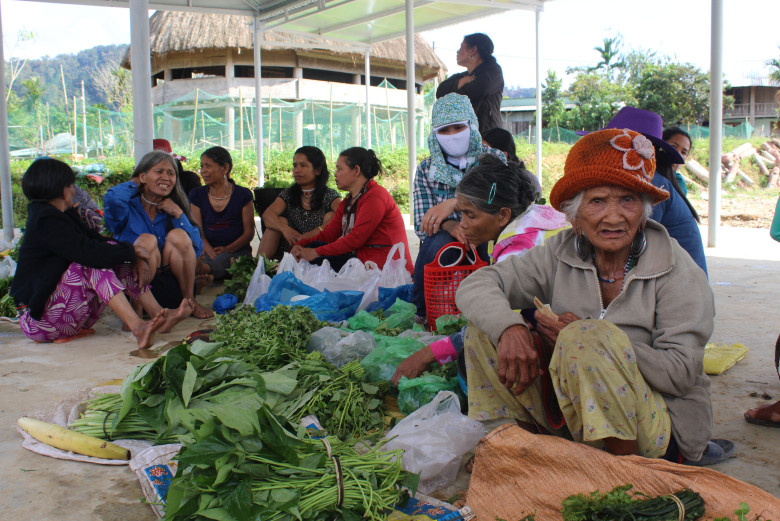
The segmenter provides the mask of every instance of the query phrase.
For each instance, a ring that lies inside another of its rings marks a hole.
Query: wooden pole
[[[311,103],[312,123],[312,124],[314,131],[314,145],[316,148],[317,144],[317,131],[314,107],[314,103],[312,101]]]
[[[62,86],[64,99],[65,103],[64,102],[66,113],[66,117],[68,121],[68,130],[70,134],[71,132],[70,125],[69,120],[70,122],[69,105],[69,100],[67,95],[63,69],[61,64],[60,66],[61,78],[61,82]]]
[[[102,119],[101,112],[102,111],[98,110],[99,135],[99,153],[102,158],[104,155],[103,141],[102,130]]]
[[[47,132],[47,136],[50,141],[52,137],[50,126],[50,107],[48,101],[46,104],[46,112]]]
[[[332,158],[334,157],[333,134],[333,82],[330,82],[330,112],[329,116],[330,120],[330,128],[329,126],[330,132],[329,131],[330,138],[330,157]]]
[[[109,120],[111,129],[111,134],[114,145],[114,149],[116,149],[116,136],[113,122],[113,118],[112,118]],[[133,153],[129,154],[132,155],[132,154]]]
[[[761,155],[760,157],[757,152],[752,155],[754,160],[762,174],[766,176],[769,176],[769,171],[767,167],[761,159]]]
[[[77,152],[78,137],[77,132],[77,100],[76,96],[73,96],[73,127],[74,131],[72,137],[72,158],[75,163],[75,159],[76,160],[75,156]]]
[[[191,142],[190,157],[194,152],[194,144],[196,132],[197,122],[197,114],[199,98],[199,89],[196,88],[196,92],[194,109],[193,124],[193,128],[192,133]]]
[[[376,110],[375,108],[372,108],[373,117],[374,121],[374,126],[373,124],[375,135],[375,140],[376,152],[380,152],[380,147],[378,127],[377,121]]]
[[[85,91],[84,82],[82,79],[81,84],[81,90],[82,112],[82,123],[83,143],[84,147],[85,155],[88,156],[88,146],[87,125],[86,106]]]
[[[240,138],[241,154],[241,158],[243,161],[244,153],[244,137],[243,112],[244,114],[243,107],[243,99],[242,90],[239,86],[239,106]]]
[[[204,112],[205,111],[201,110],[201,122],[203,141],[205,147],[206,144],[206,138],[205,127]]]

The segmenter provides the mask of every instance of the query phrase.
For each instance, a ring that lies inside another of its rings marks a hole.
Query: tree
[[[99,92],[101,92],[108,105],[120,112],[125,112],[132,109],[132,86],[131,75],[129,71],[120,67],[119,63],[115,61],[113,62],[108,62],[98,67],[94,67],[90,73],[92,79]]]
[[[47,89],[41,85],[39,78],[32,78],[21,81],[22,85],[25,90],[24,96],[22,99],[21,106],[27,111],[32,114],[37,114],[40,107],[44,92]]]
[[[552,70],[548,70],[547,77],[543,85],[542,100],[542,119],[543,127],[547,127],[551,125],[559,125],[565,113],[565,104],[562,91],[562,80],[557,77],[556,73]]]
[[[668,63],[663,65],[651,65],[645,68],[637,79],[634,92],[638,107],[658,113],[667,127],[682,124],[701,124],[709,118],[710,76],[691,64]],[[724,96],[724,109],[733,106],[733,97]]]
[[[596,130],[604,127],[609,120],[613,117],[621,105],[633,103],[630,89],[610,81],[602,75],[595,73],[579,74],[570,87],[570,97],[575,105],[574,109],[565,113],[563,123],[566,128],[580,130]]]
[[[769,77],[770,81],[780,86],[780,58],[772,58],[774,59],[768,60],[766,64],[770,69]]]
[[[587,69],[591,72],[596,72],[603,69],[605,77],[609,80],[613,80],[613,71],[623,68],[625,65],[623,61],[618,61],[620,57],[620,47],[622,43],[622,37],[619,35],[611,38],[604,38],[602,46],[593,47],[599,54],[601,59],[594,67]]]
[[[18,31],[16,41],[11,49],[9,59],[10,78],[7,89],[6,96],[6,102],[8,102],[13,85],[15,81],[21,73],[24,67],[27,62],[27,58],[21,58],[13,56],[18,46],[35,39],[36,36],[34,32],[23,28]]]

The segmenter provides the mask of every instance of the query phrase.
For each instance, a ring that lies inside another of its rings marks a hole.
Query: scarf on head
[[[483,150],[481,136],[479,132],[478,120],[468,97],[460,94],[450,93],[435,101],[432,110],[432,119],[431,124],[433,129],[458,122],[467,121],[471,134],[468,151],[465,160],[465,170],[469,169],[477,163],[477,159]],[[430,151],[431,163],[428,175],[435,181],[455,187],[465,173],[448,162],[436,137],[436,133],[432,129],[428,138],[428,146]]]
[[[357,203],[362,196],[368,191],[372,184],[371,180],[366,182],[366,183],[354,198],[349,194],[344,200],[345,207],[344,208],[344,212],[342,218],[342,237],[346,236],[353,229],[357,207]]]

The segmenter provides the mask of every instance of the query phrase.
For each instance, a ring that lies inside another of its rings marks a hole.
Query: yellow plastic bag
[[[705,347],[705,353],[703,363],[705,373],[712,375],[717,375],[721,374],[743,359],[749,350],[745,345],[740,343],[728,344],[708,343]]]

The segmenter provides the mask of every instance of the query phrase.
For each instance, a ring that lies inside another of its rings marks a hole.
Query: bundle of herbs
[[[244,300],[251,280],[259,260],[251,256],[245,256],[235,260],[227,270],[228,276],[224,281],[224,289],[223,294],[234,294],[240,303]],[[268,259],[263,256],[265,273],[272,277],[277,272],[278,261]]]
[[[564,521],[671,521],[682,519],[679,514],[683,511],[685,520],[692,521],[702,517],[705,511],[704,501],[699,494],[689,489],[682,490],[670,495],[651,497],[638,492],[630,493],[634,485],[628,484],[616,487],[611,492],[603,493],[595,491],[588,495],[582,494],[571,495],[564,500],[562,513]]]
[[[318,320],[310,309],[304,306],[286,306],[280,305],[267,312],[257,312],[250,306],[241,307],[218,317],[216,329],[209,337],[212,341],[225,343],[221,352],[227,355],[239,351],[243,359],[252,364],[267,370],[274,370],[292,362],[302,360],[306,354],[305,347],[313,332],[323,327],[324,323]]]
[[[259,430],[257,436],[237,437],[234,432],[222,429],[202,429],[196,442],[184,448],[178,456],[179,468],[168,490],[165,520],[220,519],[279,521],[326,521],[339,515],[346,520],[379,520],[407,494],[402,487],[416,491],[418,476],[402,471],[400,451],[382,452],[380,446],[358,455],[354,442],[341,442],[335,439],[315,440],[303,438],[303,430],[293,434],[283,429],[266,407],[258,411]]]

